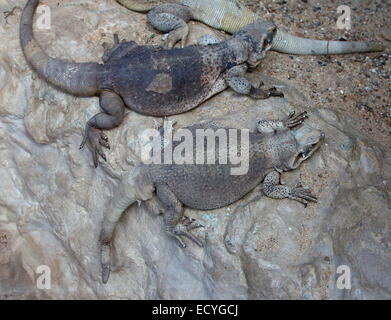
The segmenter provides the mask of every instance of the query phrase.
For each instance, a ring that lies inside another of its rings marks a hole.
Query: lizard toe
[[[101,131],[101,135],[99,140],[99,144],[104,147],[110,150],[111,147],[110,146],[108,137],[102,132]]]
[[[196,220],[191,218],[185,217],[184,216],[181,220],[175,227],[172,231],[172,234],[175,236],[182,246],[182,247],[186,247],[186,246],[181,238],[185,237],[189,239],[198,245],[198,246],[203,247],[203,245],[202,241],[192,234],[189,232],[197,228],[204,227],[202,224],[194,223]]]
[[[272,97],[279,97],[284,98],[284,93],[280,91],[278,91],[276,87],[273,87],[267,90],[269,96]]]
[[[107,283],[109,278],[111,269],[110,270],[110,265],[106,264],[102,264],[102,281],[105,285]]]
[[[104,153],[102,149],[102,146],[110,150],[110,146],[108,142],[108,137],[99,129],[94,128],[87,124],[86,130],[81,144],[79,149],[82,149],[88,141],[90,147],[92,151],[92,155],[95,168],[97,168],[99,164],[98,160],[99,156],[105,161],[107,161],[106,155]]]
[[[300,199],[303,200],[308,203],[309,202],[317,202],[317,197],[312,194],[308,189],[301,187],[297,187],[293,189],[291,193],[292,197],[294,197],[294,200]]]

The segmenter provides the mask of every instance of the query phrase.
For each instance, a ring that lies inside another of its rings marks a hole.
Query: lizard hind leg
[[[150,24],[156,29],[162,32],[168,33],[165,42],[165,46],[172,48],[180,40],[182,49],[186,43],[189,31],[187,23],[191,18],[191,12],[189,8],[185,6],[178,4],[163,4],[156,7],[149,12],[147,16],[148,22]]]
[[[80,150],[88,141],[92,151],[94,164],[95,168],[98,167],[98,158],[100,155],[106,162],[106,157],[103,151],[102,146],[110,150],[110,147],[107,136],[101,131],[112,129],[120,125],[123,120],[125,112],[125,105],[121,97],[112,91],[106,90],[102,90],[100,97],[100,105],[103,111],[90,119],[87,123],[83,140],[80,146]]]
[[[182,203],[178,200],[176,196],[167,185],[160,184],[156,186],[156,193],[159,200],[162,204],[164,208],[164,212],[163,216],[168,233],[176,239],[183,248],[187,247],[185,243],[182,238],[185,237],[196,243],[198,246],[203,247],[202,243],[197,237],[190,233],[190,231],[204,226],[200,225],[202,224],[194,223],[196,219],[191,219],[187,217],[183,216],[183,207]]]

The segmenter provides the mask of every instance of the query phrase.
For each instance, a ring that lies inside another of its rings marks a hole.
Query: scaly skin
[[[123,120],[126,107],[143,114],[155,116],[166,116],[185,112],[198,106],[207,99],[229,87],[238,93],[257,99],[265,99],[271,97],[283,97],[282,93],[273,88],[266,90],[253,86],[244,76],[248,66],[255,66],[259,64],[269,49],[275,29],[274,25],[258,21],[242,29],[237,35],[226,41],[211,46],[191,46],[181,49],[170,50],[166,48],[154,46],[140,46],[133,42],[120,42],[116,36],[114,48],[105,47],[104,64],[92,63],[75,63],[49,57],[34,38],[32,28],[33,16],[40,0],[29,0],[23,11],[20,26],[20,43],[26,59],[35,71],[45,80],[61,90],[79,96],[99,96],[102,112],[96,115],[88,121],[81,148],[88,142],[92,150],[95,168],[98,166],[98,157],[107,160],[102,148],[110,148],[107,137],[102,130],[108,130],[119,126]]]
[[[217,29],[225,31],[232,34],[244,26],[260,18],[237,0],[179,0],[175,1],[151,0],[116,0],[122,5],[131,10],[141,12],[147,12],[159,5],[170,3],[175,3],[189,8],[192,19],[197,20]],[[341,54],[367,52],[383,51],[384,47],[380,44],[366,41],[354,41],[350,42],[344,41],[335,41],[315,40],[302,38],[291,35],[279,30],[274,37],[271,50],[288,54],[307,55]]]
[[[159,5],[166,3],[177,3],[177,1],[175,0],[169,1],[171,0],[121,0],[117,0],[117,2],[129,9],[133,11],[140,12],[147,12]]]
[[[303,122],[308,115],[304,112],[296,116],[292,113],[285,121],[265,120],[257,122],[257,132],[249,133],[249,145],[248,170],[239,175],[232,175],[231,169],[234,165],[228,159],[227,164],[214,163],[206,164],[196,164],[196,154],[200,152],[193,139],[192,163],[183,164],[140,164],[123,177],[119,186],[109,204],[103,222],[101,234],[101,244],[102,282],[107,283],[110,272],[110,248],[115,227],[124,211],[134,202],[152,200],[155,193],[162,209],[152,208],[156,212],[163,212],[163,217],[168,233],[176,239],[182,247],[186,247],[183,237],[190,239],[201,247],[203,243],[189,231],[202,226],[183,216],[184,206],[200,210],[207,210],[224,207],[235,202],[251,191],[263,181],[263,192],[266,196],[276,199],[290,198],[304,204],[317,200],[309,190],[299,185],[291,187],[280,184],[280,172],[296,169],[318,149],[324,137],[323,133],[316,129],[301,128],[295,131],[289,130]],[[194,125],[187,128],[191,133],[191,137],[195,139],[197,129],[210,129],[215,134],[221,130],[226,133],[230,129],[206,125]],[[218,160],[221,140],[217,139],[215,146],[215,155]],[[173,151],[178,144],[183,142],[173,142]],[[204,142],[204,153],[208,148],[208,144]],[[241,138],[239,138],[238,149],[241,150]],[[232,146],[227,137],[228,147]]]

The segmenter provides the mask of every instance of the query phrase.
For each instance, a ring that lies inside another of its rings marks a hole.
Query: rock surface
[[[299,180],[319,195],[319,203],[310,205],[305,209],[295,201],[267,199],[257,189],[240,201],[226,208],[206,212],[186,209],[186,214],[202,222],[207,228],[196,232],[205,242],[205,249],[191,244],[184,250],[165,234],[162,217],[147,212],[144,205],[131,207],[123,217],[116,230],[112,260],[114,269],[107,285],[101,284],[98,238],[105,207],[118,183],[118,177],[134,165],[139,133],[144,129],[157,127],[163,121],[129,112],[122,126],[107,133],[113,147],[108,153],[108,162],[94,170],[88,150],[78,150],[86,120],[99,110],[97,98],[76,98],[60,92],[38,79],[25,62],[18,43],[18,25],[20,10],[16,9],[11,16],[0,18],[0,218],[0,299],[75,299],[279,299],[360,299],[391,298],[391,213],[390,202],[391,162],[389,150],[358,130],[354,120],[325,106],[314,106],[297,90],[277,80],[265,77],[258,72],[251,73],[251,78],[255,83],[262,78],[267,85],[277,84],[283,88],[287,98],[256,101],[239,96],[228,90],[208,101],[193,111],[170,118],[177,121],[177,127],[213,120],[217,123],[240,128],[253,128],[256,119],[284,118],[291,110],[308,110],[311,116],[306,125],[319,128],[326,133],[326,141],[320,150],[298,170],[282,175],[285,184],[293,184]],[[102,42],[111,42],[113,33],[119,32],[121,37],[141,43],[158,43],[160,38],[146,23],[145,15],[128,12],[112,1],[48,1],[52,16],[52,29],[36,31],[37,39],[50,55],[80,62],[99,61],[103,53]],[[51,271],[51,289],[39,289],[36,284],[38,279],[37,267],[48,265]],[[351,290],[337,288],[338,266],[349,266],[351,273]],[[202,35],[215,32],[197,23],[192,23],[190,42]],[[15,6],[23,6],[25,1],[0,0],[0,12],[9,11]]]

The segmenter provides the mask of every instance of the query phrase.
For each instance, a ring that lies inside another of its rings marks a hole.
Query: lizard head
[[[291,154],[291,156],[286,159],[285,166],[287,170],[292,170],[298,168],[301,164],[304,161],[312,156],[316,150],[318,150],[323,141],[325,136],[323,132],[319,130],[307,126],[303,126],[293,131],[290,131],[296,141],[296,145],[295,152]]]
[[[268,134],[266,150],[269,150],[269,156],[271,157],[273,165],[277,170],[288,171],[293,170],[299,167],[303,161],[311,157],[314,153],[319,148],[325,137],[324,133],[319,130],[307,126],[303,126],[296,130],[284,129],[278,129],[273,133]]]
[[[259,64],[266,54],[271,48],[273,39],[276,32],[276,26],[272,23],[264,21],[257,19],[256,21],[244,27],[234,34],[233,36],[241,39],[245,41],[249,49],[249,53],[247,61],[249,67],[254,68],[259,65]]]

